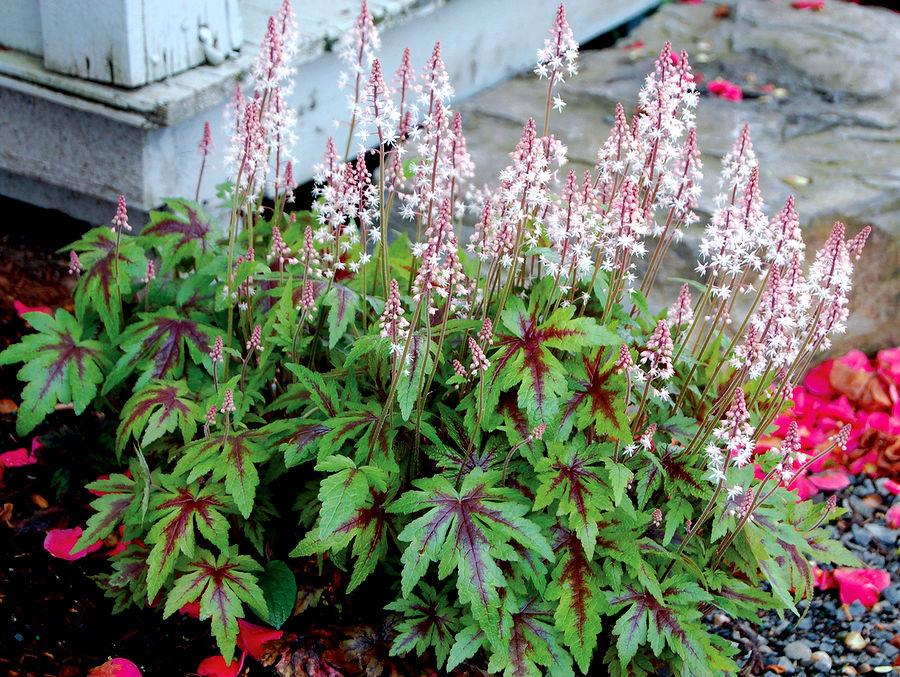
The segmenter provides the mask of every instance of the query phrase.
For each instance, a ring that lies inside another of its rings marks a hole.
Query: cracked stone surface
[[[820,247],[835,220],[844,220],[851,235],[868,223],[874,232],[858,268],[848,333],[836,339],[833,353],[857,347],[867,351],[900,343],[900,322],[895,311],[900,303],[900,59],[900,13],[831,0],[821,12],[795,11],[787,0],[735,0],[727,17],[716,18],[713,4],[667,4],[612,48],[582,53],[580,73],[564,85],[565,111],[552,119],[552,131],[568,145],[572,166],[580,170],[592,166],[596,150],[607,136],[617,100],[632,112],[639,88],[664,40],[690,53],[694,69],[708,81],[722,76],[744,87],[745,100],[734,102],[704,94],[698,107],[697,128],[704,169],[703,197],[698,211],[703,219],[668,256],[663,277],[693,277],[696,248],[716,191],[720,163],[744,121],[749,123],[760,164],[762,192],[770,215],[778,211],[789,194],[795,195],[809,250]],[[522,76],[490,89],[461,105],[469,147],[477,166],[476,184],[490,182],[505,164],[528,116],[543,118],[545,87],[530,76]],[[656,308],[670,303],[680,285],[669,278],[655,288],[651,302]]]

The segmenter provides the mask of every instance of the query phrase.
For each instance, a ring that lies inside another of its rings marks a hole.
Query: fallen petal
[[[885,489],[886,489],[891,493],[895,495],[900,495],[900,483],[890,479],[887,479],[884,484]]]
[[[848,605],[858,600],[867,608],[873,606],[878,600],[880,593],[890,585],[890,576],[887,571],[879,569],[861,569],[839,568],[834,570],[834,577],[838,585],[841,602]]]
[[[209,657],[203,660],[197,668],[197,675],[200,677],[236,677],[243,667],[245,655],[242,655],[239,661],[236,657],[230,664],[226,664],[224,657],[220,655]]]
[[[123,658],[113,658],[105,663],[92,669],[88,674],[88,677],[143,677],[137,666],[130,660]]]
[[[195,601],[184,605],[180,608],[180,612],[185,615],[192,618],[199,619],[200,611],[200,606],[199,601]]]
[[[34,464],[37,462],[37,458],[24,448],[14,450],[5,452],[0,455],[0,466],[7,467],[20,467]]]
[[[250,623],[240,618],[238,622],[239,631],[237,639],[237,646],[248,653],[252,657],[257,660],[261,658],[264,652],[264,644],[282,637],[283,633],[282,631]]]
[[[42,305],[31,307],[17,300],[13,300],[13,304],[17,314],[21,317],[30,312],[41,312],[47,314],[52,314],[52,311],[49,307]]]
[[[892,506],[888,511],[885,519],[888,526],[893,529],[900,529],[900,503],[899,503]]]
[[[47,531],[44,542],[44,549],[51,555],[58,558],[69,561],[77,560],[86,556],[91,553],[96,551],[102,547],[102,542],[99,541],[82,550],[72,553],[72,549],[82,535],[83,531],[81,527],[76,527],[71,529],[52,529]]]
[[[830,470],[814,475],[810,475],[809,479],[814,485],[820,489],[830,491],[837,491],[845,488],[850,485],[850,480],[848,476],[845,472],[837,470]]]

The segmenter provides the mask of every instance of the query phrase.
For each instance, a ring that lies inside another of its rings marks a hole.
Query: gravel
[[[762,614],[758,625],[748,632],[749,623],[733,621],[719,611],[708,620],[716,632],[737,644],[740,651],[737,660],[743,666],[742,675],[794,675],[800,677],[827,677],[833,675],[875,675],[893,673],[893,662],[900,662],[900,560],[897,549],[899,531],[885,525],[885,513],[897,498],[887,490],[884,480],[861,479],[857,477],[849,487],[837,493],[838,504],[851,510],[832,525],[833,534],[857,555],[867,567],[887,569],[893,583],[883,592],[879,601],[870,610],[858,602],[843,608],[835,590],[817,591],[809,605],[804,600],[797,605],[803,617],[786,616],[780,619],[775,612]]]

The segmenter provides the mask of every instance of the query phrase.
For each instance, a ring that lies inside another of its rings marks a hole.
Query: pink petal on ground
[[[242,619],[238,620],[239,631],[237,639],[237,646],[248,653],[252,657],[257,660],[261,658],[264,652],[264,643],[282,638],[283,633],[282,631],[250,623]]]
[[[900,529],[900,503],[894,505],[887,511],[885,519],[887,526],[893,529]]]
[[[822,590],[832,589],[837,587],[837,583],[831,570],[823,570],[814,565],[813,568],[814,586]]]
[[[102,542],[99,541],[82,550],[76,552],[72,552],[72,548],[81,537],[83,532],[82,527],[77,527],[70,529],[52,529],[47,531],[44,542],[44,549],[51,555],[58,558],[69,561],[73,561],[84,557],[102,547]]]
[[[142,674],[136,665],[130,660],[123,658],[113,658],[105,663],[92,669],[88,674],[88,677],[142,677]]]
[[[895,495],[900,495],[900,483],[890,479],[887,479],[884,484],[885,489],[886,489],[891,493]]]
[[[717,79],[707,83],[707,90],[712,94],[718,97],[734,101],[739,101],[743,99],[743,93],[741,87],[730,81],[722,79]]]
[[[792,8],[800,10],[806,10],[819,11],[825,8],[825,0],[796,0],[790,4]]]
[[[825,395],[830,396],[835,394],[830,381],[830,375],[834,361],[829,359],[823,362],[810,370],[802,384],[812,393],[816,395]]]
[[[792,482],[787,488],[791,491],[796,490],[798,494],[798,500],[806,500],[818,494],[820,489],[814,484],[804,475]]]
[[[31,443],[31,450],[32,454],[33,454],[40,450],[44,448],[44,446],[39,437],[33,437]]]
[[[866,354],[859,350],[854,349],[838,359],[840,363],[858,371],[869,372],[874,372],[875,368]]]
[[[824,472],[809,476],[809,480],[820,489],[828,491],[835,491],[846,488],[850,483],[849,477],[845,472],[838,470],[830,470]]]
[[[16,311],[19,316],[22,317],[27,313],[32,312],[41,312],[47,314],[52,314],[52,311],[49,307],[42,305],[31,307],[17,300],[13,300],[13,304]]]
[[[849,472],[854,475],[861,474],[877,467],[878,459],[878,452],[873,450],[854,460],[848,467]]]
[[[180,612],[185,615],[192,618],[199,619],[200,611],[200,605],[198,601],[194,601],[184,605],[180,608]]]
[[[7,467],[20,467],[34,464],[37,462],[37,458],[31,454],[28,450],[24,448],[14,450],[5,452],[0,455],[0,466]]]
[[[197,675],[201,677],[236,677],[240,672],[243,667],[245,655],[241,656],[239,661],[236,657],[230,664],[226,664],[224,657],[220,655],[209,657],[203,660],[197,668]]]
[[[833,573],[838,585],[841,602],[848,605],[858,600],[867,608],[873,606],[878,600],[880,592],[887,588],[890,584],[890,577],[887,571],[879,569],[864,569],[836,568]]]
[[[876,357],[876,365],[879,372],[884,379],[900,384],[900,347],[891,348],[879,351]]]

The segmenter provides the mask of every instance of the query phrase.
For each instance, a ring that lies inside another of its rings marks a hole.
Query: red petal
[[[884,484],[885,488],[891,493],[895,495],[900,495],[900,483],[890,479],[887,479]]]
[[[835,491],[846,488],[850,483],[849,477],[842,471],[836,470],[832,470],[809,476],[809,480],[820,489],[830,491]]]
[[[886,515],[886,524],[893,529],[900,529],[900,503],[899,503],[892,506],[888,511]]]
[[[880,592],[890,585],[890,577],[887,571],[876,569],[861,569],[839,568],[834,570],[834,577],[838,584],[841,602],[848,605],[858,600],[866,607],[870,607],[878,601]]]
[[[820,490],[804,475],[791,483],[788,487],[789,490],[797,490],[799,500],[806,500],[818,494]]]
[[[83,531],[81,527],[77,527],[70,529],[52,529],[47,531],[44,542],[44,549],[52,556],[69,561],[73,561],[84,557],[102,547],[102,542],[99,541],[78,552],[72,552],[72,549],[82,535]]]
[[[226,664],[224,657],[220,655],[209,657],[203,660],[197,668],[197,675],[200,677],[236,677],[243,667],[245,655],[242,655],[239,661],[236,657],[231,664]]]
[[[236,645],[258,661],[262,657],[265,643],[271,641],[282,638],[283,633],[282,631],[250,623],[242,619],[238,619],[239,632]]]
[[[28,450],[24,448],[14,450],[5,452],[0,455],[0,466],[9,467],[20,467],[34,464],[37,462],[37,458],[31,454]]]
[[[822,590],[832,589],[837,587],[837,583],[831,570],[822,570],[814,565],[813,568],[814,586]]]
[[[834,360],[826,360],[809,371],[803,383],[804,386],[812,393],[816,395],[833,395],[835,392],[830,381],[830,375]]]
[[[185,615],[192,618],[199,619],[200,611],[200,605],[198,601],[197,601],[186,604],[180,608],[180,612]]]
[[[797,0],[791,3],[792,8],[800,10],[806,10],[819,11],[825,8],[825,0]]]
[[[143,677],[137,666],[130,660],[123,658],[113,658],[105,663],[92,669],[88,674],[88,677]]]
[[[13,300],[13,304],[16,311],[19,316],[22,317],[27,313],[32,312],[40,312],[52,315],[52,311],[49,307],[42,305],[31,307],[17,300]]]

